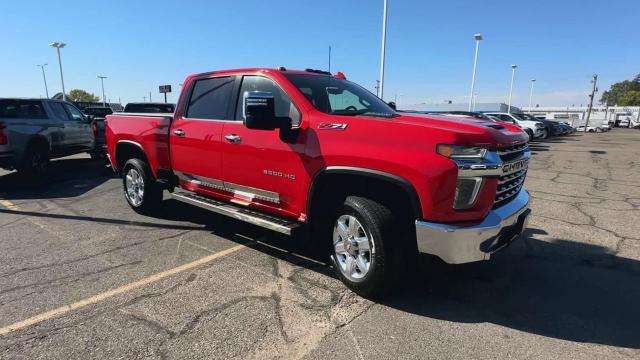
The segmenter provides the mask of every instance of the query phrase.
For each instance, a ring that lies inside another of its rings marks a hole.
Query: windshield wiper
[[[364,116],[380,117],[389,118],[399,116],[398,114],[390,113],[377,112],[371,111],[364,109],[360,110],[338,110],[331,112],[332,115],[351,116],[366,115]]]

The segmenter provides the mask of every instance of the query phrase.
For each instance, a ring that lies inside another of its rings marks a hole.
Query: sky
[[[44,63],[50,95],[62,91],[56,51],[48,45],[56,40],[68,44],[61,52],[66,90],[80,88],[101,96],[99,75],[105,76],[105,92],[108,100],[123,103],[148,100],[150,91],[153,101],[161,100],[158,85],[171,84],[174,92],[169,95],[169,102],[176,102],[183,79],[191,73],[243,67],[285,67],[293,69],[328,69],[328,47],[332,47],[331,70],[345,73],[347,78],[375,92],[374,87],[379,77],[383,0],[181,1],[64,1],[3,0],[0,12],[0,26],[3,44],[0,59],[0,97],[45,97],[41,70],[35,65]],[[536,78],[532,102],[541,106],[565,106],[587,104],[593,74],[599,74],[600,93],[616,82],[631,78],[640,72],[640,0],[530,0],[438,1],[416,0],[389,0],[385,81],[385,100],[402,104],[455,102],[464,104],[469,98],[475,42],[473,34],[482,33],[476,82],[477,102],[507,102],[512,64],[517,64],[512,103],[516,106],[528,106],[530,79]]]

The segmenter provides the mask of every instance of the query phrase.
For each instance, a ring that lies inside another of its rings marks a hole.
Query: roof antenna
[[[331,73],[331,51],[332,49],[330,44],[329,48],[328,57],[328,72]]]

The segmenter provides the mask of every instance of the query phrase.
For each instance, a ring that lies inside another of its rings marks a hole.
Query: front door
[[[83,114],[75,107],[67,103],[62,103],[69,115],[69,120],[65,122],[64,130],[67,134],[67,138],[72,151],[89,150],[93,147],[94,140],[94,136],[90,125]]]
[[[226,188],[233,194],[232,202],[247,205],[298,219],[305,210],[304,195],[307,190],[302,188],[301,182],[305,175],[305,168],[303,163],[304,143],[300,140],[282,140],[280,134],[280,130],[259,130],[247,129],[243,124],[242,98],[245,91],[264,91],[274,93],[276,116],[291,118],[294,125],[300,123],[301,115],[299,110],[283,90],[271,79],[261,76],[244,76],[238,94],[235,112],[235,121],[225,123],[222,133],[222,169]]]
[[[180,180],[181,186],[189,190],[209,195],[214,195],[224,189],[221,172],[222,150],[221,136],[224,123],[230,120],[230,103],[236,78],[235,76],[200,78],[193,82],[185,108],[176,112],[176,117],[172,123],[170,131],[170,153],[172,166],[174,171]]]

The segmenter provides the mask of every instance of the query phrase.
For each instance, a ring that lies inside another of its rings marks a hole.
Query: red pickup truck
[[[398,113],[370,92],[346,79],[343,74],[332,75],[322,71],[255,68],[209,72],[190,76],[186,79],[174,115],[114,114],[107,117],[106,134],[109,156],[113,169],[122,174],[125,198],[134,210],[144,213],[158,208],[164,190],[168,190],[174,199],[285,234],[293,234],[301,230],[327,249],[338,277],[349,287],[363,296],[381,296],[392,284],[392,275],[413,262],[419,253],[436,255],[446,262],[456,264],[484,260],[516,239],[527,226],[529,195],[523,186],[530,156],[526,134],[517,126],[478,119],[431,115],[423,116]]]

